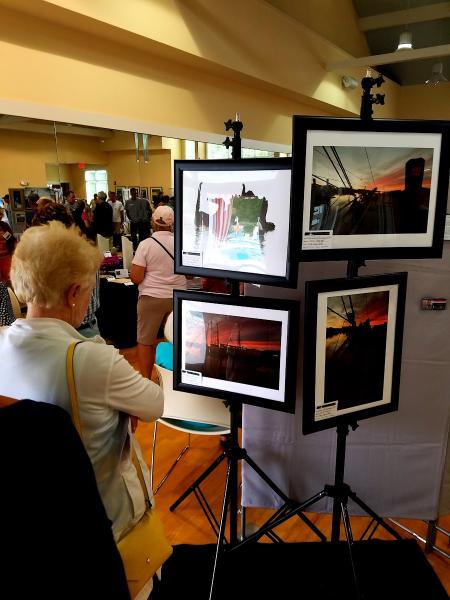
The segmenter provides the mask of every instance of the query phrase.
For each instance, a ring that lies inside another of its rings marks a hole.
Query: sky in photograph
[[[240,345],[250,349],[279,351],[281,346],[281,322],[235,316],[221,315],[210,313],[202,313],[195,311],[187,311],[185,325],[186,337],[186,363],[195,363],[204,361],[206,344],[218,344],[233,346],[239,345],[239,335],[238,330],[240,330]]]
[[[358,189],[372,189],[376,187],[379,191],[403,190],[405,186],[405,163],[412,158],[423,158],[426,162],[422,187],[430,187],[433,149],[425,148],[403,148],[357,147],[335,146],[338,155],[345,169],[353,188]],[[313,152],[313,163],[312,174],[328,180],[337,187],[344,187],[344,185],[326,154],[326,151],[340,172],[342,172],[330,147],[315,146]],[[318,180],[318,185],[323,185],[324,181]]]
[[[357,325],[369,319],[372,326],[379,325],[386,323],[388,319],[389,293],[388,291],[368,293],[354,294],[351,297]],[[350,306],[349,295],[345,296],[335,296],[327,299],[327,306],[341,315],[347,316],[343,304],[343,300],[348,312],[350,312]],[[334,328],[339,329],[350,324],[345,320],[329,310],[327,310],[327,328]]]

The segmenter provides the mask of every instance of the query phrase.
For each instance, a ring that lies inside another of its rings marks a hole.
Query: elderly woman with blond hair
[[[0,328],[0,357],[3,375],[0,379],[0,394],[17,399],[28,399],[56,404],[71,412],[66,369],[67,351],[72,342],[79,342],[75,350],[73,367],[84,443],[93,465],[99,490],[112,525],[116,541],[121,539],[141,518],[146,509],[144,496],[137,473],[130,456],[130,444],[134,447],[148,482],[148,471],[142,459],[138,445],[130,432],[130,415],[146,421],[154,421],[161,416],[163,408],[163,396],[160,388],[133,369],[114,347],[105,344],[99,336],[89,340],[76,331],[86,312],[101,259],[98,249],[83,237],[75,227],[68,228],[57,221],[46,225],[30,228],[24,234],[14,254],[11,270],[11,278],[17,297],[28,306],[26,319],[18,319],[9,327]]]

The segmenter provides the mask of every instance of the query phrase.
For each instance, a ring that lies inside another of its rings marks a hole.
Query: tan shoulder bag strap
[[[73,360],[75,348],[82,341],[73,341],[70,345],[67,351],[66,364],[66,369],[70,400],[72,417],[72,420],[81,438],[83,438],[77,399],[77,394],[74,375]]]

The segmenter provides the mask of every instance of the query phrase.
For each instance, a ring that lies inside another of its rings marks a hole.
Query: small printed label
[[[303,239],[303,250],[316,249],[332,249],[333,230],[318,230],[316,231],[305,231]]]
[[[188,370],[182,370],[181,375],[181,379],[182,383],[192,384],[196,385],[200,385],[202,381],[202,374],[199,372]]]
[[[325,405],[317,406],[315,413],[315,421],[319,421],[336,416],[337,412],[337,401],[332,403],[328,403]]]
[[[105,258],[108,258],[112,256],[111,252],[110,251],[106,251],[103,253]]]
[[[444,240],[450,240],[450,215],[446,215],[445,226],[444,236]]]
[[[116,278],[114,277],[107,277],[107,281],[110,282],[115,282],[116,280]]]
[[[134,284],[133,282],[129,281],[127,282],[125,282],[124,285],[127,286],[133,286]]]
[[[203,267],[202,253],[204,253],[200,252],[182,251],[182,262],[183,266]]]
[[[10,232],[6,231],[2,234],[4,239],[7,240],[11,238],[12,236]]]

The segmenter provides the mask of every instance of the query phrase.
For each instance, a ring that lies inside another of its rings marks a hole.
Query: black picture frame
[[[174,389],[253,405],[289,413],[295,413],[298,337],[299,320],[298,315],[299,305],[296,301],[249,297],[236,297],[220,294],[180,290],[174,290],[174,370],[173,375]],[[195,356],[200,363],[187,362]]]
[[[307,434],[335,427],[342,422],[352,424],[360,420],[398,410],[407,272],[397,273],[345,279],[336,279],[305,282],[305,325],[303,391],[303,433]]]
[[[220,160],[175,160],[175,272],[195,276],[224,278],[252,283],[290,287],[296,287],[298,270],[296,251],[293,246],[292,235],[298,228],[297,220],[299,214],[291,196],[291,158],[268,158],[264,159]],[[255,198],[253,206],[247,200]]]
[[[299,261],[411,258],[436,258],[442,255],[450,166],[450,125],[446,121],[389,120],[379,119],[364,121],[360,119],[293,116],[293,196],[301,205]],[[428,185],[423,186],[424,178]]]

